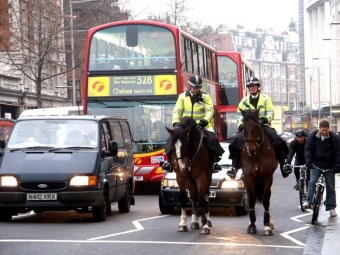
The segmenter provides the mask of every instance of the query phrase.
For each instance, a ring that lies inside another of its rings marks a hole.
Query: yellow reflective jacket
[[[259,98],[257,106],[257,109],[259,109],[259,118],[265,118],[268,120],[268,124],[265,124],[270,126],[271,122],[274,117],[274,110],[271,98],[268,96],[261,93],[259,93]],[[240,111],[240,109],[245,110],[251,110],[256,108],[250,103],[250,95],[248,96],[243,98],[239,104],[238,107],[237,114],[238,122],[238,126],[239,126],[243,123],[242,120],[243,117]]]
[[[192,103],[190,90],[187,90],[179,95],[175,106],[173,110],[172,123],[179,123],[182,118],[186,116],[192,117],[198,124],[201,119],[205,119],[208,123],[208,124],[205,128],[207,131],[214,132],[212,124],[212,120],[214,116],[214,110],[212,100],[209,94],[203,93],[200,91],[197,96],[197,100]]]

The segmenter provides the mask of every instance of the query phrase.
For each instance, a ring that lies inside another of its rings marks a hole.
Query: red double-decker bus
[[[218,104],[217,56],[215,50],[211,47],[175,26],[157,22],[130,20],[110,23],[95,27],[88,31],[83,87],[84,103],[84,114],[124,115],[128,117],[134,141],[134,155],[136,188],[144,185],[140,184],[155,184],[158,189],[163,173],[160,162],[167,160],[164,148],[165,142],[168,136],[165,126],[171,127],[172,112],[179,94],[188,88],[187,82],[191,74],[199,74],[203,80],[203,90],[211,95],[214,105]]]
[[[239,52],[231,52],[217,51],[218,64],[219,84],[219,96],[220,100],[217,108],[218,118],[216,119],[217,123],[219,138],[222,141],[230,141],[237,132],[237,119],[236,114],[239,102],[246,94],[246,80],[255,74],[252,65],[243,58]]]

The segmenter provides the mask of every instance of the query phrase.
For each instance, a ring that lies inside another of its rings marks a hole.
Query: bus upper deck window
[[[136,47],[138,44],[138,26],[136,25],[129,25],[128,27],[127,25],[126,38],[127,46],[130,47]]]

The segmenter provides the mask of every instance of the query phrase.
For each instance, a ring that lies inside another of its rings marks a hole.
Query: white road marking
[[[91,238],[90,238],[86,240],[90,240],[89,241],[102,239],[110,237],[115,236],[132,233],[133,232],[144,230],[144,227],[139,223],[142,221],[150,220],[160,218],[170,216],[168,215],[164,215],[162,216],[158,216],[147,218],[137,220],[133,221],[132,220],[132,224],[137,228],[132,230],[121,232],[120,232],[108,235]]]
[[[121,244],[125,243],[129,244],[133,243],[134,244],[166,244],[187,245],[218,246],[227,246],[260,247],[277,248],[298,249],[302,249],[305,247],[299,246],[276,245],[249,244],[243,243],[223,243],[201,242],[182,242],[160,241],[140,241],[108,240],[54,240],[48,240],[34,239],[30,240],[22,239],[0,239],[0,243],[9,242],[14,242],[31,243],[35,242],[40,243],[116,243]]]

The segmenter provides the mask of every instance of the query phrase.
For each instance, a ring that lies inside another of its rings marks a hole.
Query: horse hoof
[[[273,231],[270,229],[265,229],[263,232],[263,236],[273,236]]]
[[[186,225],[182,225],[178,226],[178,227],[177,231],[180,232],[188,232],[188,229]]]
[[[204,234],[205,235],[210,234],[210,229],[206,227],[204,227],[203,229],[202,227],[200,234]]]
[[[206,224],[207,224],[208,227],[212,227],[212,224],[210,220],[208,220]]]
[[[273,223],[270,223],[269,225],[271,229],[274,229],[274,227]]]
[[[200,227],[198,222],[192,222],[191,225],[191,229],[199,229]]]
[[[247,233],[250,234],[256,234],[257,232],[257,230],[255,226],[249,226],[247,230]]]

